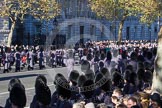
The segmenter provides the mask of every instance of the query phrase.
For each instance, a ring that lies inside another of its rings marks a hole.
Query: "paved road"
[[[24,85],[26,89],[27,101],[27,105],[25,106],[29,106],[31,101],[32,101],[33,96],[35,91],[34,90],[34,86],[36,77],[38,74],[42,74],[45,75],[48,81],[48,84],[51,90],[51,93],[53,93],[55,89],[55,86],[53,84],[53,80],[55,76],[58,73],[62,73],[67,79],[67,68],[65,67],[63,68],[56,68],[50,69],[48,68],[44,70],[38,70],[28,71],[20,72],[14,73],[16,72],[2,74],[2,73],[1,71],[0,78],[0,106],[4,106],[5,104],[6,99],[9,97],[9,94],[7,90],[8,88],[8,83],[11,78],[16,77],[20,79]],[[79,66],[75,66],[74,70],[75,69],[76,69],[80,71],[80,67]]]

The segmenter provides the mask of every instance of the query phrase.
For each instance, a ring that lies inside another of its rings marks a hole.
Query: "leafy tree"
[[[59,4],[54,0],[3,0],[5,1],[0,1],[0,16],[3,17],[9,17],[9,18],[11,21],[11,26],[10,33],[9,33],[7,46],[9,46],[11,45],[13,32],[15,28],[16,22],[19,20],[23,22],[25,14],[26,15],[31,15],[36,18],[42,19],[46,19],[48,20],[55,17],[59,13],[60,9]]]
[[[117,8],[116,14],[117,16],[115,17],[118,17],[118,12],[120,13],[123,19],[128,16],[130,15],[134,15],[138,17],[142,23],[146,23],[146,24],[150,25],[152,22],[157,21],[158,18],[162,18],[162,1],[160,0],[118,0],[117,7],[116,6],[113,0],[91,0],[91,6],[92,10],[96,12],[98,16],[106,16],[106,18],[111,19],[113,18],[112,10],[115,8]],[[158,38],[157,43],[158,41],[157,55],[156,55],[154,68],[153,79],[152,90],[156,90],[162,93],[162,85],[161,87],[162,81],[162,54],[161,56],[162,48],[162,25],[158,34]],[[118,39],[120,42],[120,28],[119,31],[119,39]],[[120,24],[121,25],[122,20],[119,21],[121,21]],[[121,14],[120,12],[121,10]]]
[[[122,38],[122,31],[124,23],[124,22],[126,19],[128,17],[133,15],[136,16],[137,14],[134,8],[135,7],[133,7],[127,3],[132,1],[130,0],[90,0],[90,4],[92,11],[96,13],[97,15],[97,16],[101,17],[105,17],[109,20],[111,20],[116,19],[120,21],[119,26],[118,37],[118,41],[121,42]]]
[[[130,0],[132,1],[128,3],[128,4],[134,7],[134,9],[139,15],[140,21],[143,23],[145,23],[149,25],[153,22],[158,20],[157,19],[162,17],[162,1],[158,0]],[[162,81],[162,54],[161,56],[162,48],[162,27],[160,27],[160,30],[158,34],[158,42],[157,55],[156,55],[154,68],[153,79],[152,90],[155,90],[160,92],[161,94],[162,92],[162,85],[161,87]]]
[[[159,17],[159,20],[162,16],[162,1],[160,0],[151,0],[147,1],[145,0],[141,0],[144,2],[140,5],[143,6],[143,9],[139,10],[141,13],[142,14],[141,19],[142,22],[150,24],[152,22],[158,19]],[[158,34],[158,43],[157,54],[155,60],[154,70],[153,79],[152,90],[156,90],[160,92],[161,94],[162,92],[162,85],[161,87],[162,81],[162,54],[161,56],[162,48],[162,27],[161,25],[160,30]]]
[[[159,2],[156,0],[132,0],[129,2],[127,2],[127,4],[125,8],[126,8],[131,11],[136,11],[137,15],[138,13],[139,20],[143,23],[145,23],[149,25],[153,22],[157,20],[157,16],[160,16],[159,10],[160,8],[160,2]],[[129,8],[132,7],[134,8]]]

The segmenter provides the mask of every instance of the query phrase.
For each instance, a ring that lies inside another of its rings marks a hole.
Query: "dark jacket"
[[[6,101],[5,107],[3,108],[11,108],[11,103],[9,97]]]
[[[59,100],[57,104],[57,107],[55,108],[72,108],[72,104],[68,101],[67,100],[61,101]]]
[[[136,86],[129,83],[128,83],[124,86],[123,93],[126,94],[132,94],[137,91],[137,87]]]

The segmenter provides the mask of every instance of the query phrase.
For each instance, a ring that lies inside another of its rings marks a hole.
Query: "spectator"
[[[127,108],[127,106],[123,104],[119,104],[119,106],[118,104],[116,108]]]
[[[81,93],[84,96],[84,99],[86,103],[90,103],[90,102],[93,102],[93,98],[92,98],[94,94],[94,88],[93,88],[93,85],[94,83],[93,80],[88,80],[83,84],[83,86],[82,86],[84,88],[85,91],[81,91]],[[89,88],[89,89],[87,87],[92,86],[92,88]],[[84,87],[85,87],[85,88]]]
[[[48,86],[40,79],[39,78],[40,82],[38,86],[37,84],[36,91],[36,96],[38,107],[45,108],[49,108],[49,107],[51,100],[51,92]]]
[[[156,93],[155,93],[151,95],[150,98],[150,104],[152,104],[148,107],[151,108],[161,108],[162,106],[162,102],[160,96],[160,94]]]
[[[106,78],[110,79],[110,77],[111,77],[109,72],[107,68],[103,68],[101,71],[101,72]]]
[[[92,69],[88,69],[90,70],[87,70],[86,75],[87,80],[94,80],[95,75],[94,74],[94,73]]]
[[[114,96],[118,98],[119,102],[122,102],[123,96],[121,89],[118,88],[114,90],[112,96]]]
[[[98,108],[108,108],[106,104],[104,103],[100,103],[102,104],[98,104],[97,107]]]
[[[137,66],[137,60],[136,62],[137,58],[137,53],[136,52],[132,52],[131,55],[131,60],[129,62],[130,66],[131,64],[133,68],[133,72],[136,72]]]
[[[72,105],[69,101],[69,100],[71,96],[70,86],[66,80],[62,80],[64,81],[63,84],[65,85],[58,85],[57,88],[58,96],[59,98],[56,105],[56,108],[72,108]]]
[[[81,69],[83,75],[84,73],[84,76],[89,69],[90,71],[90,64],[87,60],[83,60],[81,64]]]
[[[80,75],[82,76],[79,76],[77,83],[78,87],[84,86],[83,85],[87,79],[85,75]]]
[[[70,74],[69,81],[70,79],[70,84],[71,94],[71,98],[70,99],[72,103],[76,102],[78,100],[79,94],[79,90],[77,85],[77,81],[79,77],[79,72],[75,70],[73,70]]]
[[[24,108],[26,105],[26,100],[27,102],[26,96],[25,89],[23,85],[18,83],[16,83],[12,88],[10,92],[10,98],[9,98],[11,102],[11,108],[16,108],[14,107],[20,108]]]
[[[92,102],[87,104],[86,103],[85,108],[95,108],[95,106]]]
[[[128,95],[124,95],[122,102],[126,107],[127,105],[128,99],[131,97]]]
[[[8,90],[10,93],[12,89],[15,84],[21,84],[21,82],[18,78],[15,78],[11,79],[8,85]],[[11,103],[9,97],[6,101],[5,108],[11,108]],[[23,85],[22,84],[22,86],[23,86]]]
[[[112,84],[114,88],[123,88],[124,84],[124,81],[120,73],[118,72],[114,72],[112,76]]]
[[[137,101],[134,97],[130,97],[127,102],[127,108],[133,108],[134,107],[135,108],[137,105]]]
[[[116,96],[112,96],[111,99],[112,102],[115,108],[119,103],[120,103],[118,98]]]
[[[149,94],[142,92],[139,93],[141,97],[141,104],[142,108],[149,108]]]
[[[38,75],[35,82],[35,94],[31,103],[30,104],[30,108],[37,108],[35,107],[39,106],[37,101],[36,94],[36,89],[40,84],[41,83],[43,82],[46,86],[47,82],[47,80],[45,76],[43,75]]]
[[[59,94],[58,93],[59,81],[63,82],[61,81],[65,81],[65,78],[62,74],[58,73],[58,75],[57,73],[55,77],[54,84],[56,89],[52,95],[50,106],[50,107],[55,108],[57,107],[57,103],[59,100]]]
[[[124,78],[125,76],[124,80],[125,78],[125,84],[123,89],[123,93],[126,94],[132,94],[137,91],[137,77],[136,73],[132,72],[134,73],[129,73],[129,71],[127,71],[127,74],[126,72]]]
[[[79,72],[76,70],[72,70],[70,74],[69,79],[73,86],[76,86],[77,85],[77,81],[79,77]]]
[[[84,108],[84,105],[81,103],[74,103],[73,106],[73,108]]]

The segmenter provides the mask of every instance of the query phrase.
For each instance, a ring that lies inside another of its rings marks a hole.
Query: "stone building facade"
[[[89,39],[97,41],[98,40],[108,40],[106,39],[113,40],[117,40],[119,27],[119,21],[109,21],[105,19],[101,18],[98,18],[95,13],[92,12],[88,4],[88,1],[86,0],[59,0],[57,1],[61,4],[63,4],[62,9],[61,15],[57,17],[57,19],[59,23],[59,33],[65,35],[67,40],[69,40],[69,42],[73,41],[77,42],[76,41],[82,38],[89,38]],[[140,23],[138,18],[134,17],[128,17],[125,22],[124,24],[123,31],[123,40],[153,40],[157,39],[158,30],[159,30],[157,22],[152,23],[149,27],[145,24]],[[52,30],[52,27],[51,29],[48,30]],[[52,24],[52,23],[53,22],[49,23]]]
[[[95,13],[92,12],[88,4],[88,0],[56,0],[59,2],[58,3],[62,4],[62,10],[60,15],[56,17],[58,24],[57,28],[58,28],[57,34],[59,34],[64,35],[67,41],[70,42],[75,42],[83,38],[85,39],[89,39],[97,41],[98,40],[117,40],[119,25],[119,21],[109,21],[105,19],[98,18]],[[49,38],[55,34],[51,34],[53,30],[57,27],[53,24],[54,19],[49,22],[45,22],[41,23],[40,22],[29,15],[27,15],[23,23],[18,23],[15,30],[13,38],[14,43],[27,44],[32,45],[38,42],[38,44],[45,44],[46,37],[47,38]],[[123,31],[123,40],[152,40],[157,39],[157,34],[159,30],[157,22],[152,23],[149,27],[145,24],[141,24],[137,18],[135,17],[131,17],[127,18],[124,24]],[[2,23],[1,25],[0,23],[1,27],[2,29]]]
[[[9,25],[8,18],[0,18],[0,43],[1,45],[5,45],[7,41],[7,39],[9,32]]]

